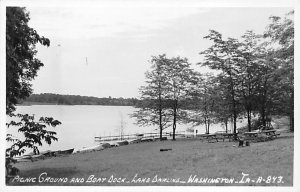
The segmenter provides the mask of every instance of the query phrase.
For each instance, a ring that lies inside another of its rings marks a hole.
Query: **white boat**
[[[44,154],[40,154],[36,155],[32,155],[31,157],[32,159],[30,160],[34,161],[42,159],[44,160],[46,157]]]
[[[119,141],[107,141],[104,143],[100,143],[100,145],[109,144],[111,148],[112,147],[116,147],[120,146],[118,142]]]
[[[31,155],[22,155],[24,156],[13,157],[15,158],[12,158],[18,162],[27,162],[32,161],[32,159]]]
[[[150,142],[154,141],[154,138],[152,137],[146,137],[148,138],[143,138],[142,137],[141,142]]]
[[[90,152],[103,150],[105,148],[101,145],[95,145],[97,146],[85,147],[76,151],[78,153]]]
[[[19,158],[14,160],[18,161],[16,162],[32,162],[32,159],[27,159]]]
[[[119,144],[117,142],[114,142],[110,143],[111,147],[119,147]]]
[[[140,143],[141,142],[141,138],[137,139],[133,139],[127,140],[129,144]]]

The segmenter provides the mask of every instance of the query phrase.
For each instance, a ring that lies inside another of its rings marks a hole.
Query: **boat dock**
[[[97,136],[95,137],[95,141],[99,142],[110,141],[117,141],[137,139],[146,140],[159,140],[160,138],[160,134],[156,132],[154,133],[148,133],[136,134],[132,134],[113,136]],[[173,137],[173,133],[171,132],[164,132],[162,135],[163,140],[166,140]],[[175,132],[175,136],[178,137],[187,137],[187,136],[185,131],[177,131],[179,132]]]

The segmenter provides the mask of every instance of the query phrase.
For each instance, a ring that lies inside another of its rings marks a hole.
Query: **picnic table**
[[[280,136],[280,133],[276,133],[276,130],[274,129],[270,129],[272,130],[265,130],[260,133],[267,134],[265,135],[272,137],[270,138],[274,138],[275,137],[276,139],[279,134]]]
[[[213,134],[206,134],[198,135],[202,141],[207,140],[208,142],[212,142],[214,141],[219,142],[219,140],[225,141],[225,139],[228,139],[228,141],[232,141],[234,139],[234,135],[236,134],[232,133],[215,133]]]
[[[260,132],[253,131],[251,132],[245,132],[244,135],[249,137],[253,137],[251,138],[256,137],[257,137],[259,133]]]
[[[217,135],[217,139],[222,139],[224,143],[225,139],[228,139],[228,141],[233,141],[235,134],[233,133],[218,133]]]
[[[243,138],[244,140],[261,141],[265,141],[270,140],[276,138],[278,137],[276,136],[280,135],[278,132],[277,134],[275,129],[270,129],[272,130],[255,131],[250,132],[246,132],[243,134],[244,138]]]
[[[256,131],[251,131],[253,132],[244,132],[243,135],[242,134],[239,138],[240,141],[255,141],[259,140],[259,135],[260,133]]]
[[[208,140],[206,141],[211,142],[215,140],[217,142],[218,142],[217,135],[215,134],[203,134],[199,135],[199,136],[202,142],[205,140]]]

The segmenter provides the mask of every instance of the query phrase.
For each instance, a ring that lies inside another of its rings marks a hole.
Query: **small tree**
[[[169,113],[167,105],[167,101],[166,96],[168,92],[167,87],[168,87],[167,82],[167,76],[166,63],[168,61],[163,54],[158,56],[153,56],[151,60],[151,71],[148,71],[145,73],[146,77],[146,85],[141,87],[140,88],[140,92],[141,96],[140,101],[136,106],[139,110],[130,115],[137,119],[137,124],[141,126],[154,125],[158,125],[160,136],[161,141],[162,139],[162,131],[166,128],[170,126],[170,122]]]
[[[167,74],[166,72],[167,78],[166,77],[167,85],[167,91],[168,89],[167,97],[170,102],[170,108],[172,112],[173,120],[173,138],[171,139],[175,140],[175,133],[177,125],[178,120],[180,120],[181,116],[181,112],[179,111],[183,106],[184,108],[183,104],[188,94],[188,88],[191,83],[191,79],[192,71],[190,67],[191,64],[188,62],[187,58],[176,57],[174,58],[168,59],[165,57],[164,59],[168,62],[165,62],[166,66]]]
[[[189,94],[192,98],[192,102],[189,108],[192,112],[191,114],[190,112],[190,122],[192,122],[197,125],[204,124],[206,129],[206,134],[209,134],[210,126],[214,121],[216,117],[215,109],[216,105],[216,97],[217,95],[215,91],[215,84],[214,77],[210,74],[206,74],[194,73],[193,82],[193,84],[190,89]],[[197,118],[197,116],[199,117],[201,118]]]
[[[228,123],[229,121],[232,117],[231,109],[230,92],[229,94],[228,89],[227,84],[228,86],[227,78],[221,75],[214,78],[214,95],[215,107],[214,105],[215,121],[218,122],[223,123],[225,126],[225,130],[227,134],[228,131]]]
[[[123,115],[120,111],[119,116],[120,114],[120,126],[121,127],[117,128],[117,132],[118,131],[120,135],[120,139],[123,140],[124,138],[123,139],[124,133],[124,131],[126,127],[126,121],[125,123]]]

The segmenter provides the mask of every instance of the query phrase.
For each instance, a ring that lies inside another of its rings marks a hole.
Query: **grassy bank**
[[[282,133],[279,138],[271,141],[258,143],[251,143],[250,147],[237,148],[234,142],[224,142],[212,143],[202,142],[196,139],[188,139],[173,141],[161,141],[128,145],[115,148],[110,148],[102,151],[64,156],[33,162],[23,162],[15,165],[20,169],[19,177],[23,177],[23,181],[29,178],[37,178],[32,182],[20,182],[21,180],[15,179],[12,185],[185,185],[250,185],[293,186],[293,161],[294,139],[292,133]],[[217,183],[199,183],[200,178],[234,178],[234,183],[225,183],[225,181]],[[235,181],[241,181],[243,174],[249,174],[251,182],[247,183],[235,183]],[[67,178],[68,182],[50,182],[51,178]],[[94,183],[87,182],[90,175],[94,175]],[[161,148],[168,148],[173,150],[163,152],[159,152]],[[269,176],[272,176],[272,181],[268,183]],[[116,183],[108,182],[115,179]],[[257,182],[260,179],[265,179],[265,181]],[[70,181],[77,178],[77,182]],[[104,181],[100,178],[106,178]]]

